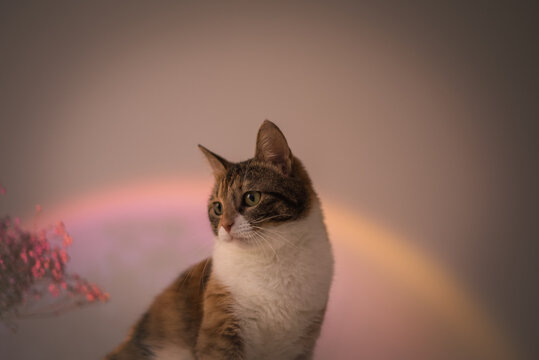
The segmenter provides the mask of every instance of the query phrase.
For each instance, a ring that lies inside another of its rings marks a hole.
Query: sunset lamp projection
[[[357,352],[371,359],[391,359],[403,354],[423,358],[437,358],[452,351],[462,359],[512,359],[515,353],[506,336],[472,295],[433,259],[372,219],[323,196],[320,205],[302,166],[292,154],[284,136],[274,124],[265,121],[258,135],[256,158],[235,164],[201,146],[216,181],[212,189],[211,178],[165,178],[105,189],[73,199],[48,211],[38,210],[35,218],[24,223],[5,217],[2,223],[2,320],[11,327],[26,331],[26,327],[54,327],[67,340],[77,342],[78,335],[69,331],[70,323],[83,321],[86,334],[109,344],[109,348],[94,349],[95,356],[102,356],[116,345],[122,343],[107,359],[142,359],[172,356],[179,359],[206,358],[258,358],[264,354],[278,354],[279,359],[312,356],[316,359],[355,359]],[[98,286],[68,272],[66,266],[72,255],[71,265],[80,273],[104,286],[112,297]],[[56,225],[41,230],[25,231],[37,222]],[[96,302],[108,302],[101,306],[86,307],[85,312],[66,311]],[[265,330],[263,334],[250,331],[245,335],[241,325]],[[41,317],[33,322],[18,323],[13,321],[29,317]],[[299,266],[303,269],[281,271],[283,266]],[[247,313],[251,323],[238,320]],[[319,244],[309,250],[309,239]],[[200,331],[205,331],[204,342],[199,342]],[[316,252],[304,257],[305,249]],[[313,232],[323,237],[312,240]],[[328,231],[322,226],[322,212]],[[58,341],[51,355],[61,347]],[[224,286],[217,281],[232,281]],[[248,291],[244,299],[240,291]]]

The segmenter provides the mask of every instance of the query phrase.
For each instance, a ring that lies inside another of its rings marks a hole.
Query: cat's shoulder
[[[190,353],[195,346],[203,314],[204,294],[212,269],[212,258],[207,258],[193,265],[181,273],[166,289],[156,296],[149,309],[142,316],[132,329],[126,340],[113,352],[106,357],[107,360],[115,359],[142,359],[155,358],[157,354],[174,348],[181,352]]]
[[[200,295],[204,292],[212,270],[212,258],[209,257],[191,266],[181,273],[171,285],[165,290],[165,294],[169,293],[177,296],[186,295],[194,295],[198,293]]]

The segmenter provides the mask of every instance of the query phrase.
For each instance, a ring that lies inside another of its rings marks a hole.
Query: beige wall
[[[0,211],[24,216],[30,214],[36,202],[48,209],[73,197],[111,186],[152,178],[205,176],[209,172],[195,145],[200,143],[231,160],[245,159],[253,154],[256,129],[265,117],[277,123],[286,135],[294,153],[304,161],[322,197],[343,203],[404,236],[438,260],[472,289],[495,316],[524,343],[535,325],[527,320],[533,304],[535,282],[528,244],[535,226],[526,214],[535,214],[530,197],[535,195],[533,143],[533,102],[537,101],[537,83],[531,71],[536,62],[530,9],[497,9],[495,5],[479,6],[390,5],[373,7],[336,2],[304,2],[244,4],[133,1],[123,6],[104,3],[87,5],[41,3],[0,5],[0,181],[9,191],[0,201]]]

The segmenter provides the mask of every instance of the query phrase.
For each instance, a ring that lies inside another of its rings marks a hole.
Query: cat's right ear
[[[212,170],[215,177],[218,178],[225,174],[231,164],[228,161],[212,152],[203,146],[199,144],[198,146],[199,148],[207,158]]]
[[[258,132],[256,146],[255,159],[271,163],[282,171],[285,175],[289,175],[291,172],[293,160],[293,156],[287,143],[286,139],[281,131],[275,124],[268,120],[265,120],[260,127]]]

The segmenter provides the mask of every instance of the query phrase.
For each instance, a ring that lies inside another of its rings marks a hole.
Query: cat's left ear
[[[198,146],[199,148],[207,158],[209,163],[212,168],[214,176],[218,178],[226,173],[227,169],[230,167],[231,163],[226,160],[218,155],[212,152],[203,146],[199,144]]]
[[[265,120],[261,126],[258,133],[256,147],[255,159],[263,161],[269,162],[278,167],[285,175],[289,175],[292,170],[293,157],[291,151],[283,134],[277,126],[269,120]]]

